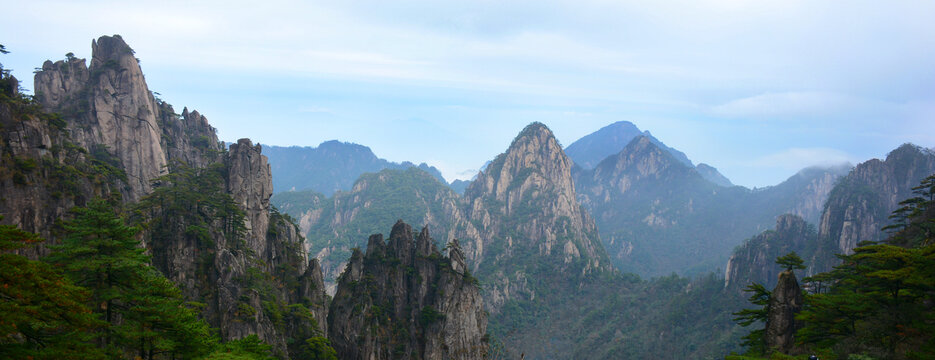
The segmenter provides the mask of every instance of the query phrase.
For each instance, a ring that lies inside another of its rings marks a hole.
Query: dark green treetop
[[[776,263],[784,267],[787,271],[791,271],[797,269],[805,269],[804,261],[793,251],[783,256],[781,256],[776,259]]]

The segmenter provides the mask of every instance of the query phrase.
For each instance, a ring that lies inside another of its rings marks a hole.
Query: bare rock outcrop
[[[787,270],[779,274],[777,284],[772,293],[769,304],[769,309],[764,336],[767,348],[787,354],[795,351],[794,334],[803,325],[795,320],[795,315],[802,309],[803,301],[803,295],[793,272]]]
[[[166,173],[167,158],[160,144],[162,134],[157,120],[159,108],[154,97],[147,87],[142,71],[132,49],[117,35],[112,37],[104,36],[92,42],[93,56],[89,67],[84,69],[84,60],[74,59],[54,63],[46,62],[35,77],[37,98],[47,110],[60,113],[65,117],[72,138],[77,144],[90,150],[100,147],[117,157],[121,162],[126,173],[126,187],[120,189],[126,201],[135,202],[152,190],[152,180]]]
[[[512,299],[533,299],[542,294],[530,286],[525,274],[538,273],[557,282],[612,269],[598,235],[595,223],[578,203],[571,172],[573,165],[550,130],[542,123],[533,123],[526,127],[517,137],[506,152],[501,154],[480,173],[467,189],[464,196],[468,216],[477,226],[477,235],[462,234],[465,254],[478,274],[489,281],[489,308],[495,310],[506,301]]]
[[[265,236],[269,224],[270,198],[272,194],[272,179],[268,159],[261,153],[261,145],[253,145],[249,139],[240,139],[237,144],[232,144],[226,161],[228,170],[227,189],[239,207],[246,212],[246,226],[249,234],[248,245],[256,254],[267,254]]]
[[[326,334],[327,298],[319,264],[308,260],[303,238],[289,219],[271,209],[269,201],[272,191],[270,167],[260,148],[245,138],[226,151],[216,137],[216,132],[203,115],[185,108],[180,115],[150,92],[131,48],[118,36],[104,36],[92,42],[93,54],[90,66],[69,54],[67,60],[55,62],[47,61],[35,75],[36,97],[46,111],[62,114],[26,117],[4,116],[5,107],[0,106],[3,145],[1,155],[10,159],[8,169],[20,164],[28,172],[0,179],[0,187],[15,186],[14,196],[4,197],[0,213],[27,230],[48,234],[51,224],[73,206],[82,204],[91,196],[119,193],[128,207],[142,207],[138,215],[149,225],[141,237],[153,257],[153,265],[179,286],[186,298],[207,304],[201,314],[227,341],[253,334],[270,343],[282,357],[292,353],[305,338]],[[160,195],[157,189],[191,183],[193,179],[204,180],[180,190],[189,196],[167,196],[159,201],[148,201]],[[93,160],[95,166],[83,166]],[[160,178],[169,173],[176,177]]]
[[[734,288],[739,293],[743,287],[751,283],[761,283],[768,287],[774,284],[782,269],[775,261],[778,257],[794,252],[805,258],[810,258],[815,250],[817,239],[817,234],[814,227],[805,222],[801,217],[790,214],[784,214],[777,218],[775,230],[768,230],[748,240],[734,251],[727,265],[725,273],[725,286]]]
[[[339,283],[329,314],[329,337],[340,359],[480,359],[485,355],[488,347],[483,337],[486,332],[487,320],[478,285],[464,270],[463,256],[457,242],[453,242],[448,257],[443,257],[438,251],[426,227],[416,236],[410,226],[400,221],[394,225],[387,243],[379,233],[371,236],[365,253],[355,249]]]
[[[835,252],[839,253],[850,254],[860,241],[880,241],[887,235],[880,229],[890,223],[889,214],[898,208],[900,201],[912,197],[912,188],[927,176],[935,173],[935,152],[910,144],[904,144],[888,154],[885,160],[872,159],[858,165],[844,178],[838,184],[830,194],[822,216],[819,231],[820,238],[835,245]]]

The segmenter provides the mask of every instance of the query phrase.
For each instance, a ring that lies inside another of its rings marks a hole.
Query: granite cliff
[[[819,230],[819,237],[824,241],[830,241],[836,245],[835,253],[850,254],[860,241],[878,241],[887,237],[881,228],[890,224],[889,216],[893,210],[897,209],[900,201],[912,197],[912,187],[918,185],[921,180],[935,172],[935,154],[930,150],[910,144],[905,144],[887,154],[885,160],[873,159],[860,164],[841,180],[830,194],[822,214]]]
[[[380,233],[369,237],[366,253],[355,249],[339,282],[328,316],[329,336],[341,359],[480,359],[486,355],[488,346],[483,339],[486,332],[487,320],[477,282],[469,273],[457,240],[451,243],[448,257],[442,257],[426,227],[416,236],[409,225],[399,221],[393,227],[386,243]]]
[[[754,282],[761,283],[767,287],[773,286],[776,280],[783,269],[774,261],[779,257],[795,251],[801,258],[810,259],[815,252],[817,244],[817,233],[813,225],[808,224],[800,217],[790,214],[784,214],[777,218],[775,230],[768,230],[746,241],[734,251],[727,263],[725,275],[725,286],[732,287],[736,290]]]
[[[533,300],[548,293],[546,289],[552,287],[575,286],[583,278],[613,269],[602,245],[594,222],[578,202],[571,174],[572,162],[566,155],[550,130],[542,123],[534,123],[527,126],[514,140],[505,153],[499,155],[476,178],[464,192],[465,212],[477,228],[477,234],[459,233],[467,257],[480,278],[485,281],[489,308],[495,310],[507,300]],[[537,279],[551,279],[545,285]]]
[[[317,193],[308,191],[280,193],[273,196],[273,202],[284,212],[296,218],[302,233],[310,240],[308,244],[309,253],[321,261],[330,293],[334,292],[335,281],[343,270],[353,248],[366,246],[366,239],[369,234],[378,233],[383,225],[401,219],[408,223],[431,227],[443,244],[456,236],[457,231],[473,238],[477,236],[477,230],[464,214],[459,196],[433,176],[417,168],[410,168],[405,170],[383,170],[378,173],[364,174],[355,183],[349,192],[338,192],[329,198]]]
[[[777,257],[794,250],[804,259],[808,267],[805,272],[806,277],[830,270],[839,262],[834,254],[849,254],[860,241],[879,241],[888,237],[882,228],[890,223],[889,214],[898,207],[899,202],[912,196],[912,188],[927,176],[935,172],[935,155],[931,151],[907,143],[890,152],[885,160],[871,159],[856,166],[847,175],[834,183],[818,221],[817,232],[801,218],[785,214],[778,219],[775,231],[767,231],[747,241],[736,249],[728,262],[725,277],[725,285],[742,287],[751,282],[770,283],[780,268],[772,261]],[[824,187],[833,181],[825,175],[819,183],[812,185]]]
[[[803,294],[794,274],[791,270],[785,270],[778,275],[777,285],[772,292],[768,306],[769,308],[764,335],[765,344],[767,349],[771,349],[786,354],[796,351],[797,347],[794,341],[795,333],[803,325],[795,319],[795,315],[801,311],[803,306]]]
[[[118,36],[104,36],[92,42],[93,54],[90,66],[69,54],[67,60],[45,63],[34,79],[37,104],[27,112],[13,112],[8,105],[0,105],[4,168],[10,175],[0,179],[4,195],[0,208],[4,221],[44,235],[55,242],[54,223],[66,215],[70,207],[84,205],[90,198],[101,196],[118,197],[145,228],[142,241],[153,256],[153,265],[179,286],[188,300],[206,303],[202,316],[228,340],[256,334],[285,356],[295,349],[287,339],[324,334],[327,299],[318,261],[309,261],[300,235],[290,219],[272,210],[269,201],[273,189],[267,158],[245,138],[225,150],[204,116],[186,108],[181,115],[150,93],[133,50]]]

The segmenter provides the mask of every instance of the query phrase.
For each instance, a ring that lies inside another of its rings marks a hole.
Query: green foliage
[[[353,188],[361,191],[349,193],[337,192],[330,201],[320,194],[312,192],[288,192],[275,194],[272,201],[281,211],[295,217],[300,217],[307,211],[320,211],[319,221],[312,224],[305,236],[309,242],[309,254],[315,254],[326,248],[332,249],[322,261],[326,273],[330,270],[327,266],[336,266],[346,261],[351,254],[351,248],[365,246],[369,235],[383,232],[386,224],[391,224],[400,219],[419,228],[430,213],[432,217],[432,233],[444,234],[453,226],[446,217],[445,202],[436,199],[454,199],[458,196],[446,186],[429,174],[417,168],[410,168],[406,170],[384,170],[378,173],[362,175]],[[331,220],[356,208],[360,210],[346,223],[336,228]]]
[[[430,306],[425,306],[421,309],[420,316],[420,323],[425,327],[445,319],[445,315],[437,311],[434,307]]]
[[[211,234],[207,229],[220,229],[220,236],[226,238],[226,243],[229,248],[240,250],[246,250],[243,246],[243,237],[246,231],[244,213],[224,190],[226,169],[222,163],[215,163],[203,168],[193,168],[179,162],[173,165],[168,174],[156,179],[157,187],[134,208],[134,220],[149,229],[154,245],[170,243],[178,224],[185,224],[186,234],[196,240],[200,250],[216,250]],[[162,249],[154,249],[154,253],[160,253]]]
[[[219,345],[216,350],[206,357],[205,360],[276,360],[271,351],[272,347],[259,339],[257,335],[250,335],[241,339],[230,341]]]
[[[832,271],[807,279],[811,282],[824,282],[824,290],[806,297],[805,308],[797,318],[805,322],[806,326],[797,332],[797,338],[813,346],[834,349],[838,354],[851,355],[857,354],[883,358],[935,358],[935,312],[931,305],[935,300],[935,246],[929,226],[935,217],[932,210],[935,205],[935,177],[929,176],[915,190],[918,197],[902,202],[904,207],[894,212],[896,226],[889,228],[894,231],[886,243],[864,242],[850,255],[839,255],[843,263]]]
[[[336,350],[331,347],[328,339],[320,336],[317,336],[306,339],[301,348],[301,352],[292,358],[296,360],[338,360]]]
[[[42,241],[37,235],[21,231],[12,225],[0,225],[0,359],[102,359],[104,354],[90,344],[92,334],[101,324],[86,305],[88,294],[86,290],[75,285],[51,266],[42,262],[28,259],[11,251]]]
[[[99,199],[91,202],[87,208],[73,208],[74,219],[64,222],[65,236],[61,245],[49,246],[53,251],[47,260],[64,271],[70,280],[90,291],[91,311],[104,321],[104,325],[96,334],[98,348],[112,356],[133,353],[143,359],[152,359],[163,354],[169,354],[190,357],[206,353],[215,344],[207,324],[197,318],[197,312],[185,304],[178,289],[149,264],[149,259],[137,238],[138,228],[125,225],[123,219],[116,214],[111,204]]]
[[[751,294],[748,300],[751,304],[759,306],[751,309],[745,309],[732,314],[735,316],[734,321],[744,327],[754,324],[763,324],[764,328],[752,330],[749,334],[743,337],[744,341],[742,345],[748,348],[748,354],[755,355],[761,355],[767,353],[766,345],[764,336],[765,332],[765,323],[768,317],[770,307],[769,305],[772,293],[761,284],[757,283],[752,283],[743,290]]]
[[[794,251],[782,256],[777,258],[775,262],[780,265],[788,271],[791,271],[795,269],[805,269],[804,261]]]

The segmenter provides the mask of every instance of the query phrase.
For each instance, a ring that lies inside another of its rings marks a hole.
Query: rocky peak
[[[803,303],[803,295],[793,272],[787,270],[779,274],[777,284],[773,291],[769,303],[769,308],[764,337],[767,348],[787,354],[795,350],[794,336],[796,331],[803,325],[795,320],[795,315],[801,311]]]
[[[669,153],[654,143],[649,137],[639,136],[631,141],[625,148],[618,153],[605,159],[595,167],[592,173],[586,173],[581,176],[583,182],[605,184],[611,185],[611,188],[599,187],[591,187],[589,192],[584,193],[588,197],[604,197],[611,196],[608,191],[614,192],[618,195],[626,193],[635,183],[648,180],[658,181],[663,180],[685,179],[696,181],[701,180],[701,176],[686,165],[680,162]]]
[[[724,187],[728,187],[733,186],[732,182],[715,168],[707,164],[703,163],[699,163],[695,168],[702,177],[711,182],[717,185]]]
[[[482,339],[486,331],[487,321],[479,291],[474,279],[456,269],[457,260],[446,259],[437,251],[426,227],[415,237],[409,225],[399,221],[393,226],[387,244],[379,233],[369,237],[366,255],[355,249],[339,282],[328,316],[329,338],[341,359],[479,359],[485,355],[488,346]]]
[[[604,127],[595,132],[581,138],[567,147],[565,151],[573,161],[584,169],[591,169],[597,166],[602,160],[619,152],[634,139],[641,136],[648,138],[658,146],[670,153],[673,157],[687,166],[694,166],[684,153],[667,146],[657,139],[648,131],[642,131],[633,124],[626,121],[620,121]]]
[[[500,155],[481,172],[464,193],[469,215],[475,224],[481,224],[476,237],[464,245],[478,273],[499,277],[492,282],[494,296],[490,304],[494,307],[519,294],[528,298],[535,298],[536,291],[526,286],[525,274],[533,267],[545,266],[542,271],[553,272],[557,279],[611,269],[592,219],[583,211],[578,203],[571,175],[572,164],[550,130],[542,123],[534,123],[523,129],[506,152]],[[519,254],[525,254],[522,259],[514,258]],[[552,259],[539,261],[536,257]],[[466,240],[470,236],[458,236]],[[545,262],[557,266],[546,266]]]
[[[272,179],[269,165],[266,156],[262,155],[262,147],[258,144],[254,146],[249,139],[241,139],[235,144],[231,144],[227,161],[228,169],[227,190],[239,207],[245,211],[246,225],[248,232],[248,246],[257,254],[266,254],[266,235],[269,224],[270,198],[272,194]]]
[[[850,254],[860,241],[878,241],[885,238],[885,233],[879,230],[890,223],[889,214],[899,207],[899,202],[912,196],[911,188],[919,184],[922,179],[935,172],[935,152],[910,144],[904,144],[888,154],[885,160],[872,159],[858,165],[834,187],[829,196],[822,216],[819,231],[820,238],[835,244],[836,252]]]
[[[161,130],[157,119],[159,109],[147,86],[140,66],[132,51],[122,38],[116,35],[112,37],[104,36],[91,42],[93,52],[90,69],[84,70],[84,61],[70,59],[66,62],[46,63],[36,75],[34,81],[38,99],[48,111],[63,113],[74,141],[85,148],[92,149],[99,145],[119,158],[127,175],[126,189],[122,189],[125,201],[135,202],[152,190],[151,181],[165,173],[166,155],[161,146]]]
[[[777,218],[776,231],[779,232],[787,232],[804,233],[807,228],[807,224],[804,219],[798,216],[790,214],[781,215]]]
[[[817,237],[814,229],[801,217],[791,214],[784,214],[777,217],[775,230],[768,230],[746,241],[735,250],[728,261],[725,273],[725,286],[732,287],[740,294],[740,288],[755,282],[770,286],[783,269],[774,261],[779,257],[794,251],[804,259],[811,259],[816,247]]]
[[[79,99],[80,92],[86,89],[90,75],[85,59],[71,58],[54,62],[46,60],[43,64],[40,71],[36,73],[34,81],[34,90],[37,100],[47,109],[63,110],[64,103],[73,103],[87,99]]]

